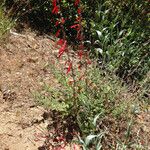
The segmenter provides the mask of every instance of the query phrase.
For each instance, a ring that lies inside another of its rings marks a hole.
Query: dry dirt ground
[[[56,53],[54,45],[55,45],[54,41],[46,37],[41,36],[37,36],[32,32],[27,31],[21,34],[11,33],[5,44],[1,42],[0,49],[0,150],[37,150],[37,148],[43,144],[44,140],[37,141],[37,134],[42,133],[46,131],[47,122],[43,121],[43,117],[42,116],[45,110],[41,107],[36,105],[33,96],[34,91],[40,91],[41,86],[45,82],[51,86],[55,83],[53,76],[50,71],[46,66],[50,63],[51,64]],[[138,119],[139,125],[137,129],[137,133],[139,131],[138,129],[143,128],[146,136],[149,137],[149,131],[150,115],[141,114]],[[147,141],[148,143],[150,139],[148,137]],[[142,116],[144,119],[139,118]],[[140,121],[143,120],[143,122]]]
[[[44,111],[43,107],[36,106],[32,94],[35,91],[39,90],[44,81],[45,82],[51,85],[53,84],[53,80],[49,70],[45,69],[45,65],[51,61],[52,48],[54,43],[52,40],[38,36],[38,38],[34,33],[28,32],[21,34],[16,34],[13,32],[5,44],[1,43],[0,50],[0,150],[37,150],[37,147],[43,144],[43,141],[35,142],[36,138],[35,134],[40,133],[46,128],[47,124],[42,121],[42,115]]]

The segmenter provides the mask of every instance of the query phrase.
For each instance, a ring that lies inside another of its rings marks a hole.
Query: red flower
[[[55,25],[56,27],[61,23],[59,21],[56,21]]]
[[[74,24],[76,25],[73,25],[69,28],[73,28],[77,30],[77,32],[80,28],[80,25],[78,24]]]
[[[81,14],[81,10],[82,9],[78,8],[77,13],[80,14]]]
[[[79,50],[78,53],[79,59],[82,59],[83,54],[83,50]]]
[[[60,28],[56,33],[55,35],[57,38],[60,34],[60,30],[61,32]]]
[[[61,23],[64,24],[65,22],[65,20],[62,16],[61,21]]]
[[[63,39],[59,39],[57,42],[57,46],[58,45],[62,46],[64,42],[64,40]]]
[[[72,62],[69,62],[69,65],[66,73],[68,74],[71,70],[72,66]]]
[[[61,48],[59,49],[59,53],[58,58],[60,58],[65,51],[66,50],[67,42],[66,40],[65,40]]]
[[[80,1],[81,0],[75,0],[75,1],[74,5],[77,6],[79,5]]]
[[[57,1],[58,0],[53,0],[52,3],[53,7],[56,7]]]
[[[54,6],[54,7],[52,11],[53,14],[58,14],[59,11],[59,7],[58,6]]]

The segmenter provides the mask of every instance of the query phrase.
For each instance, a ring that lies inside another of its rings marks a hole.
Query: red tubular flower
[[[60,28],[56,33],[55,35],[57,38],[60,34],[60,30],[61,32]]]
[[[77,30],[77,32],[80,28],[80,25],[78,24],[74,24],[76,25],[73,25],[69,28],[73,28]]]
[[[77,13],[80,14],[81,14],[81,10],[82,9],[78,8]]]
[[[73,25],[69,28],[75,28],[79,27],[79,24],[74,24],[76,25]]]
[[[77,6],[79,5],[80,1],[81,0],[75,0],[75,1],[74,5]]]
[[[61,23],[64,24],[65,22],[65,20],[62,16],[61,21]]]
[[[55,25],[56,27],[61,23],[59,21],[56,21]]]
[[[72,62],[69,62],[69,64],[66,74],[68,74],[71,70],[72,66]]]
[[[52,3],[52,4],[54,8],[57,4],[57,0],[53,0]]]
[[[64,40],[63,39],[59,39],[57,42],[57,46],[58,45],[62,46],[64,42]]]
[[[78,53],[79,59],[82,59],[83,54],[83,50],[79,50]]]
[[[53,14],[58,14],[59,11],[59,7],[58,6],[54,6],[54,7],[52,11]]]
[[[66,40],[65,40],[61,48],[59,49],[59,53],[58,58],[60,58],[65,51],[66,50],[67,42]]]

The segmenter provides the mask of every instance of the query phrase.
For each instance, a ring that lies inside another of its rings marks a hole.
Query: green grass
[[[7,34],[10,29],[14,26],[14,21],[13,21],[9,18],[8,17],[8,16],[4,14],[3,6],[1,3],[0,8],[0,39],[4,38]]]

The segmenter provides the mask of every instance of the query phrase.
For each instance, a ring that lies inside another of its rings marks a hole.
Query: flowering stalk
[[[78,95],[77,84],[76,82],[80,81],[80,80],[81,75],[83,79],[83,75],[81,74],[78,80],[77,78],[76,80],[75,74],[75,70],[73,63],[74,62],[73,57],[71,58],[69,54],[68,44],[66,32],[65,27],[66,22],[67,24],[68,19],[63,16],[64,15],[62,9],[63,11],[63,8],[61,4],[62,1],[60,0],[53,0],[53,8],[52,12],[55,16],[57,14],[59,17],[55,24],[55,25],[58,29],[55,36],[60,37],[60,34],[62,38],[56,43],[62,47],[59,48],[58,57],[58,58],[62,58],[60,57],[65,53],[67,54],[67,58],[66,65],[68,65],[67,68],[66,75],[68,75],[70,74],[73,80],[68,84],[73,83],[72,89],[73,91],[73,93],[74,105],[76,111],[78,106],[77,102],[77,98],[76,96]],[[85,51],[84,43],[84,39],[82,23],[82,8],[80,2],[80,0],[75,0],[74,3],[75,8],[77,13],[75,23],[69,27],[71,30],[75,30],[76,32],[76,40],[77,40],[79,44],[77,48],[77,54],[79,59],[79,63],[78,68],[80,73],[80,71],[83,63],[85,66],[85,72],[84,72],[86,87],[86,92],[87,90],[88,85],[87,76],[87,72],[88,64],[90,64],[90,61],[88,57],[88,53],[89,52]]]
[[[59,17],[55,23],[55,25],[57,28],[56,36],[58,37],[62,37],[57,41],[57,45],[59,45],[60,46],[58,54],[58,59],[60,59],[64,53],[65,54],[67,55],[67,59],[65,65],[67,65],[66,77],[70,75],[72,79],[68,84],[71,85],[73,93],[73,104],[71,107],[71,112],[75,112],[74,113],[75,118],[78,113],[78,94],[82,92],[81,91],[78,83],[85,79],[86,85],[86,92],[87,90],[88,85],[87,80],[87,69],[89,61],[88,55],[87,51],[85,51],[84,41],[84,37],[82,23],[82,8],[80,2],[80,0],[76,0],[74,1],[74,5],[76,10],[76,18],[74,24],[68,26],[70,27],[66,30],[65,28],[67,23],[69,22],[67,18],[63,13],[63,9],[62,2],[61,0],[53,0],[53,8],[52,13],[58,17],[59,15]],[[76,35],[76,41],[78,41],[77,51],[77,55],[79,59],[79,64],[77,68],[80,68],[76,70],[78,70],[80,74],[78,78],[76,77],[75,70],[76,65],[73,65],[74,60],[74,57],[71,57],[69,51],[68,45],[69,41],[67,39],[67,33],[66,35],[67,30],[75,31]],[[84,76],[81,69],[82,65],[82,62],[84,66],[85,64],[85,69]]]

